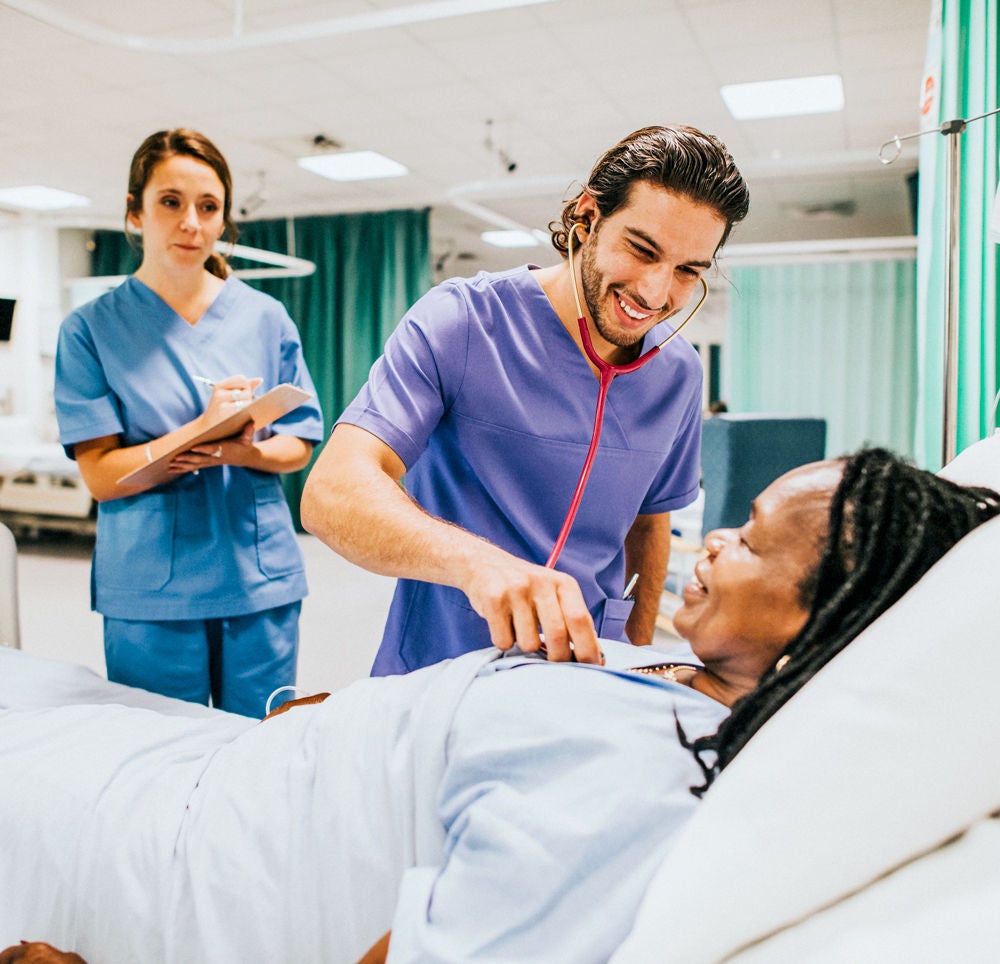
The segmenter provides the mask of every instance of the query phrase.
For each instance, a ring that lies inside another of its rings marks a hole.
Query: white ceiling
[[[445,275],[555,259],[550,248],[502,252],[480,243],[479,232],[493,226],[451,204],[457,195],[528,227],[544,229],[599,154],[629,131],[654,123],[689,123],[723,138],[751,185],[751,215],[732,235],[732,244],[913,234],[905,177],[916,168],[915,142],[889,167],[877,162],[878,147],[893,136],[919,130],[919,94],[931,0],[564,0],[473,15],[450,16],[413,25],[331,34],[329,20],[390,8],[428,7],[410,0],[0,0],[0,187],[42,183],[91,197],[86,214],[46,215],[74,225],[120,227],[129,159],[142,139],[157,128],[187,126],[201,130],[221,147],[234,169],[237,206],[254,194],[262,179],[267,199],[252,215],[261,218],[431,205],[433,255]],[[731,118],[718,92],[723,84],[826,73],[842,75],[847,105],[841,113],[743,122]],[[351,149],[376,149],[408,165],[409,177],[340,185],[300,169],[294,162],[321,134]],[[489,119],[493,142],[517,163],[512,174],[486,146]],[[280,32],[306,25],[307,39],[291,39]],[[854,213],[825,213],[831,204]],[[185,52],[198,39],[205,49]],[[19,215],[0,212],[0,223]]]

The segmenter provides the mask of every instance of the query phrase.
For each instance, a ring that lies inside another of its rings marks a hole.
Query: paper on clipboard
[[[193,427],[188,435],[166,453],[117,480],[117,484],[142,485],[163,483],[173,477],[166,469],[175,456],[197,445],[230,437],[239,432],[252,419],[256,431],[298,407],[313,396],[309,393],[289,383],[283,383],[250,402],[245,407],[205,429],[199,430]]]

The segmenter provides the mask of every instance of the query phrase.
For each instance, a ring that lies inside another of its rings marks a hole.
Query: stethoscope
[[[586,230],[585,225],[578,223],[573,225],[567,236],[567,256],[572,279],[574,299],[578,317],[577,321],[585,353],[599,372],[599,392],[595,412],[594,426],[589,448],[576,488],[557,540],[546,564],[546,568],[554,568],[570,532],[582,499],[596,454],[601,435],[605,405],[610,385],[616,376],[631,373],[640,369],[663,349],[691,320],[702,306],[708,294],[708,286],[704,278],[700,278],[703,290],[700,299],[685,319],[660,343],[652,347],[630,363],[623,365],[614,365],[604,360],[595,350],[584,315],[579,294],[574,258],[574,238],[577,227]]]

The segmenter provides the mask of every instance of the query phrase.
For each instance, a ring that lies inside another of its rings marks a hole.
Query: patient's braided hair
[[[790,641],[777,661],[762,676],[757,687],[734,703],[731,714],[715,734],[688,742],[678,725],[681,741],[693,750],[707,781],[691,791],[700,797],[718,774],[732,760],[766,721],[831,659],[901,597],[966,533],[1000,513],[1000,495],[990,489],[958,485],[918,468],[880,448],[862,450],[843,460],[844,473],[831,502],[827,536],[818,568],[801,588],[803,603],[811,610],[802,631]],[[711,750],[715,762],[707,763],[702,755]]]

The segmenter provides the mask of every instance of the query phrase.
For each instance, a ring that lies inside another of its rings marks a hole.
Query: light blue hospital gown
[[[281,304],[232,276],[196,326],[189,325],[148,287],[132,276],[119,287],[71,313],[61,326],[56,367],[55,399],[61,440],[71,457],[74,443],[119,434],[125,447],[165,435],[203,412],[210,389],[192,378],[196,375],[216,380],[235,373],[264,379],[259,394],[285,381],[315,393],[295,326]],[[141,494],[100,504],[92,576],[92,607],[109,618],[151,621],[218,618],[261,611],[299,601],[306,593],[304,565],[278,475],[225,465],[195,474],[190,473]],[[316,443],[322,440],[322,415],[314,399],[260,432],[259,439],[280,432]]]
[[[606,961],[627,934],[647,885],[698,801],[689,788],[703,784],[702,773],[690,752],[679,744],[676,727],[678,720],[689,740],[715,732],[730,710],[693,689],[654,677],[619,673],[599,667],[504,659],[485,668],[456,712],[447,744],[447,762],[437,807],[446,837],[442,863],[409,869],[403,877],[390,946],[389,962],[516,962],[520,964],[586,964]]]

